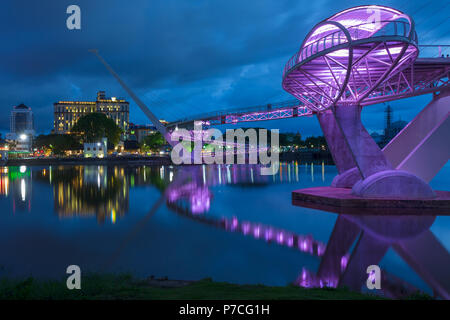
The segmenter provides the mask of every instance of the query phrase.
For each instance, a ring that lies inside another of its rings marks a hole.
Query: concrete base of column
[[[331,187],[340,188],[352,188],[355,184],[357,182],[361,180],[361,175],[357,167],[352,167],[354,168],[349,169],[346,171],[334,177],[334,178],[331,184]]]
[[[426,182],[409,172],[397,170],[387,170],[375,173],[363,180],[358,181],[352,188],[352,193],[357,196],[368,198],[391,198],[414,199],[426,199],[435,198],[436,194]]]

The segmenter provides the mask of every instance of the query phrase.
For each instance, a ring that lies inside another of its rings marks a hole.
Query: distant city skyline
[[[317,22],[343,9],[366,3],[362,1],[338,1],[320,0],[313,2],[286,0],[208,2],[174,1],[136,1],[133,6],[117,1],[78,1],[82,14],[82,30],[68,30],[65,25],[67,2],[43,1],[32,3],[23,0],[0,4],[1,11],[9,14],[1,21],[6,47],[0,54],[1,82],[0,102],[4,116],[0,118],[0,131],[4,138],[9,129],[9,115],[13,107],[23,103],[32,108],[35,119],[36,134],[49,133],[53,126],[53,103],[60,100],[91,100],[99,89],[130,101],[130,122],[138,124],[150,124],[150,122],[131,99],[87,49],[96,48],[159,118],[171,121],[183,116],[222,109],[253,106],[293,99],[281,89],[281,74],[285,63],[298,49],[306,34]],[[377,4],[390,6],[410,14],[415,20],[420,44],[435,44],[450,43],[445,23],[438,23],[448,16],[448,10],[420,1],[376,1]],[[322,135],[316,118],[291,119],[238,124],[242,127],[265,127],[286,132],[301,132],[303,136]],[[395,112],[395,119],[411,120],[432,96],[427,95],[390,103]],[[363,121],[369,131],[383,132],[384,124],[383,105],[366,107],[363,113]],[[431,49],[425,49],[424,55],[438,55]],[[19,12],[22,18],[16,19]]]

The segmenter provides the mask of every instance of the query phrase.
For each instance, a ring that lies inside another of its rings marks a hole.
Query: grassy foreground
[[[81,284],[81,290],[68,290],[65,280],[57,281],[42,281],[31,278],[23,280],[0,279],[0,300],[11,299],[15,300],[30,299],[60,300],[75,299],[100,300],[118,299],[122,300],[133,299],[165,299],[169,300],[176,299],[225,299],[229,300],[238,299],[356,299],[379,299],[379,297],[357,293],[344,289],[306,289],[293,286],[277,287],[272,287],[260,285],[240,285],[217,282],[207,279],[191,283],[187,285],[169,288],[151,285],[148,280],[138,280],[129,275],[102,275],[92,274],[83,276]]]

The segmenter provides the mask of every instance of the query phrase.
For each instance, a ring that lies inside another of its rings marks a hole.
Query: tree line
[[[119,143],[121,134],[124,132],[115,122],[104,114],[100,113],[91,113],[84,116],[80,117],[76,123],[72,128],[70,134],[56,134],[40,135],[35,138],[33,144],[35,148],[51,151],[54,155],[60,155],[69,150],[81,150],[84,143],[96,142],[105,136],[108,140],[108,145],[113,147]]]

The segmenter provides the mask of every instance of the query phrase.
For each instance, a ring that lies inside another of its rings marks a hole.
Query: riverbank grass
[[[17,300],[29,299],[36,300],[104,300],[117,299],[121,300],[136,299],[154,300],[161,299],[167,300],[178,299],[211,299],[215,300],[252,299],[371,299],[380,299],[380,297],[353,292],[346,289],[308,289],[291,286],[277,287],[258,285],[240,285],[214,281],[206,279],[189,283],[183,282],[179,285],[172,281],[172,285],[167,286],[163,280],[159,285],[155,285],[155,281],[136,279],[127,274],[117,275],[110,274],[106,275],[91,274],[83,276],[81,290],[67,290],[65,279],[60,281],[50,280],[43,281],[32,278],[18,280],[8,279],[0,279],[0,300],[10,299]]]

